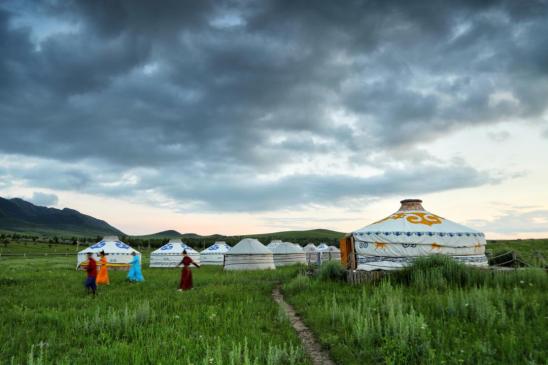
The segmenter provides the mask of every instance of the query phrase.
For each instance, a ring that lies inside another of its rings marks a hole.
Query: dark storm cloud
[[[344,179],[327,171],[298,175],[286,172],[287,167],[331,155],[363,164],[396,153],[398,149],[436,138],[461,128],[520,117],[536,119],[545,112],[548,89],[548,6],[546,1],[532,1],[519,5],[511,1],[410,2],[384,1],[323,2],[281,1],[177,1],[154,3],[146,1],[48,2],[13,2],[0,6],[0,128],[3,153],[48,159],[48,169],[58,162],[62,175],[45,179],[40,185],[60,189],[84,189],[100,193],[129,195],[153,188],[168,198],[226,210],[273,209],[293,204],[331,203],[350,197],[416,192],[413,187],[395,186],[390,179],[352,177]],[[454,171],[473,174],[471,179],[449,178],[439,164],[431,166],[429,183],[435,191],[491,182],[483,173],[461,164]],[[102,184],[89,170],[90,165],[108,181],[133,172],[140,182],[120,189],[114,184]],[[259,174],[279,173],[276,182],[245,185]],[[22,179],[39,182],[40,172],[26,172]],[[352,122],[340,123],[335,114],[350,118]],[[417,161],[403,158],[402,164],[415,165]],[[394,177],[392,170],[381,176]],[[166,175],[173,184],[162,182]]]
[[[335,174],[330,175],[310,174],[291,174],[278,178],[256,178],[227,173],[210,174],[197,172],[193,174],[177,173],[153,169],[120,173],[114,169],[102,170],[88,163],[77,169],[69,165],[62,165],[49,161],[41,161],[36,165],[13,164],[10,168],[0,168],[0,174],[14,180],[18,180],[32,186],[51,189],[75,189],[82,193],[97,194],[128,198],[138,196],[141,202],[145,201],[153,203],[148,196],[155,195],[159,202],[173,201],[182,203],[170,206],[181,211],[261,211],[281,209],[293,210],[297,207],[331,204],[355,204],[350,201],[356,197],[371,199],[402,194],[424,194],[446,190],[480,186],[486,184],[496,184],[504,177],[476,170],[457,161],[443,166],[428,164],[416,165],[413,169],[389,168],[382,173],[364,177]]]

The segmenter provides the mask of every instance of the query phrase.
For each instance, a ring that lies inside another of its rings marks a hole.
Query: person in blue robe
[[[140,259],[136,252],[135,251],[131,253],[133,257],[130,263],[130,269],[128,273],[128,280],[133,283],[134,282],[143,282],[144,278],[142,274],[141,267]]]

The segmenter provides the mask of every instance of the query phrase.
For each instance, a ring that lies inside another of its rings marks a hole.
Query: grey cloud
[[[13,176],[30,185],[49,189],[56,188],[67,190],[76,190],[80,192],[133,199],[142,203],[161,204],[180,211],[235,211],[240,212],[251,211],[292,210],[307,207],[333,206],[338,205],[344,206],[381,197],[423,194],[440,191],[498,183],[504,176],[498,177],[489,172],[479,171],[462,163],[452,163],[447,165],[418,164],[413,168],[388,168],[382,173],[368,177],[334,174],[329,175],[311,174],[291,174],[276,178],[260,178],[251,172],[242,172],[238,174],[222,173],[211,174],[205,171],[187,174],[183,171],[168,172],[151,169],[139,169],[121,172],[113,168],[101,170],[89,163],[76,170],[70,165],[61,166],[51,161],[40,161],[39,167],[26,164],[17,164],[9,168],[4,168],[2,174],[9,177]],[[160,200],[150,200],[151,195]]]
[[[250,176],[227,179],[209,178],[184,182],[168,182],[159,188],[169,197],[177,201],[192,201],[194,206],[204,210],[241,211],[264,211],[284,209],[299,209],[305,206],[327,206],[352,204],[355,199],[419,194],[496,183],[498,180],[485,173],[466,166],[453,165],[444,167],[438,166],[418,166],[414,169],[387,170],[382,174],[369,177],[363,177],[343,175],[318,175],[310,174],[290,175],[274,180],[258,180]]]
[[[43,206],[56,206],[59,200],[57,195],[40,192],[34,192],[32,196],[28,199],[36,205]]]
[[[290,164],[304,164],[329,153],[358,168],[376,166],[374,161],[462,128],[520,117],[536,120],[545,112],[548,91],[547,2],[533,0],[524,7],[509,1],[462,1],[429,4],[401,1],[347,2],[259,1],[169,1],[160,6],[147,1],[68,2],[9,2],[0,8],[0,129],[3,139],[0,152],[46,159],[48,168],[62,171],[59,177],[45,179],[40,185],[54,189],[85,190],[108,194],[137,195],[144,189],[154,189],[169,200],[192,201],[199,206],[238,210],[281,207],[278,202],[301,204],[332,202],[351,196],[395,193],[404,187],[392,186],[390,180],[376,181],[351,177],[342,182],[327,169],[309,178],[285,172]],[[35,44],[32,35],[41,23],[51,24],[68,21],[75,29],[52,32]],[[145,175],[134,185],[99,184],[89,165],[106,181],[137,171]],[[427,184],[438,190],[469,186],[468,179],[455,175],[452,184],[434,174]],[[254,176],[267,173],[282,175],[274,182],[246,185]],[[399,162],[413,167],[432,158],[415,154]],[[37,182],[45,167],[15,177]],[[516,100],[492,103],[492,96],[503,91]],[[35,23],[25,27],[15,25],[18,18],[30,14]],[[335,112],[353,119],[348,125],[338,123]],[[484,176],[459,165],[455,170]],[[173,183],[164,183],[158,176],[173,176]],[[235,17],[239,21],[223,26],[227,17]],[[188,185],[187,180],[200,181],[196,186]],[[489,178],[478,179],[476,184],[489,182]],[[386,177],[397,171],[385,170]],[[301,190],[290,184],[303,184]]]

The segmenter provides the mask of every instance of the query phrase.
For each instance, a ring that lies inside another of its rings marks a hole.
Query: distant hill
[[[0,231],[15,232],[30,234],[55,235],[63,237],[78,236],[84,236],[91,237],[109,235],[115,235],[139,242],[150,240],[157,241],[162,241],[173,238],[179,238],[189,242],[205,245],[220,240],[233,244],[246,237],[257,238],[266,244],[273,240],[282,240],[304,244],[308,242],[335,242],[344,235],[344,233],[323,229],[296,231],[287,231],[268,233],[229,236],[218,234],[204,236],[194,233],[181,233],[175,230],[168,230],[148,235],[128,236],[116,228],[103,221],[69,208],[59,209],[37,206],[20,198],[6,199],[0,197]]]
[[[60,209],[37,206],[20,198],[6,199],[0,197],[0,230],[28,233],[53,234],[67,236],[72,235],[85,236],[108,235],[117,235],[122,236],[124,233],[104,221],[68,208]]]
[[[245,237],[262,238],[269,238],[283,240],[287,241],[303,239],[318,240],[326,239],[324,240],[338,239],[344,236],[344,233],[325,229],[313,229],[315,230],[292,231],[287,231],[249,235],[245,235]]]
[[[152,234],[140,236],[132,236],[132,237],[140,239],[164,239],[179,238],[183,236],[184,235],[175,230],[168,230],[164,231]]]

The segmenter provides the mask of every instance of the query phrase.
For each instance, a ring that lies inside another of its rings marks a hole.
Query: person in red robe
[[[188,256],[185,249],[183,252],[183,258],[181,262],[176,266],[183,265],[183,268],[181,272],[181,278],[178,291],[184,291],[189,290],[193,288],[192,276],[192,272],[190,268],[191,264],[199,268],[200,266],[193,261],[191,257]]]
[[[93,253],[87,252],[88,261],[79,265],[80,266],[85,266],[86,271],[87,273],[87,277],[84,283],[84,285],[88,292],[94,295],[92,296],[95,297],[97,288],[96,284],[97,270],[97,265],[96,261],[92,258]]]

